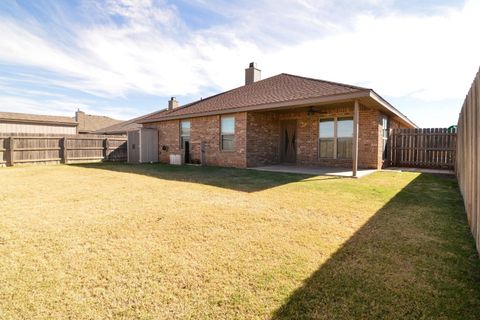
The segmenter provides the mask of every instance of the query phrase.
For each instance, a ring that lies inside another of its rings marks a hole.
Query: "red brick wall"
[[[201,143],[205,141],[205,164],[213,166],[236,167],[242,168],[246,167],[246,113],[236,113],[235,115],[235,151],[223,151],[220,147],[220,116],[211,116],[199,117],[188,119],[191,123],[190,144],[192,161],[200,161],[201,157]],[[159,133],[159,161],[165,163],[169,163],[170,154],[181,154],[180,143],[180,120],[171,120],[160,122],[149,125],[149,127],[154,127],[158,129]],[[168,150],[162,150],[162,146],[166,146]]]
[[[361,168],[372,168],[377,169],[381,168],[382,163],[381,144],[381,131],[380,112],[377,110],[367,108],[361,105],[359,116],[359,149],[358,166]]]
[[[305,166],[334,166],[351,168],[353,161],[346,159],[321,159],[318,155],[319,122],[320,118],[342,117],[353,117],[353,103],[347,105],[317,108],[323,112],[308,115],[306,110],[286,112],[260,112],[236,113],[235,151],[220,151],[220,116],[211,116],[191,118],[191,134],[190,138],[191,150],[191,160],[201,160],[200,150],[201,142],[205,142],[206,149],[205,155],[206,165],[244,168],[280,163],[280,125],[282,120],[297,119],[297,164]],[[381,114],[378,110],[360,106],[359,129],[359,168],[381,168],[383,163],[382,156],[381,123],[380,119]],[[179,119],[152,124],[159,129],[159,158],[161,162],[168,163],[170,154],[181,154],[179,135]],[[168,147],[168,151],[161,150],[164,145]]]
[[[319,158],[318,144],[319,134],[319,124],[320,118],[347,117],[353,116],[353,107],[343,106],[345,107],[328,107],[316,108],[322,111],[322,113],[315,113],[309,116],[306,110],[302,111],[294,111],[286,113],[281,113],[279,116],[279,120],[297,120],[297,138],[296,142],[297,146],[297,164],[305,166],[326,166],[349,167],[352,165],[352,161],[347,159],[325,159]]]
[[[297,164],[305,166],[333,166],[350,168],[353,160],[345,159],[321,159],[318,155],[319,122],[321,118],[344,117],[353,117],[353,103],[341,106],[316,108],[323,112],[308,115],[306,110],[286,112],[257,112],[248,113],[247,138],[247,166],[258,166],[279,163],[280,129],[282,120],[297,120]],[[359,124],[359,168],[380,168],[382,164],[381,130],[380,115],[379,111],[361,105]]]
[[[274,112],[249,112],[247,115],[247,167],[277,164],[279,161],[280,129],[279,125],[278,114]]]

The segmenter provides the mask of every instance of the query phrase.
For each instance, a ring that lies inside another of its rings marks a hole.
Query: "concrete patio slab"
[[[320,175],[329,176],[352,177],[352,171],[344,168],[322,167],[306,167],[290,165],[272,165],[268,166],[254,167],[248,168],[253,170],[274,172],[291,173],[313,175],[318,176]],[[378,170],[372,169],[358,169],[356,178],[360,178],[370,174]]]

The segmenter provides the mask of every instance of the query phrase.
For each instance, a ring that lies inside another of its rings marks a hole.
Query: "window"
[[[382,148],[383,160],[387,159],[387,146],[389,134],[389,124],[388,117],[384,116],[381,117],[382,133],[382,137],[383,143]]]
[[[320,120],[319,129],[319,158],[327,158],[352,159],[353,133],[353,118],[335,118],[333,119],[324,119]]]
[[[221,149],[223,150],[230,151],[235,149],[235,120],[234,116],[222,116],[221,119]]]
[[[180,143],[181,149],[184,149],[185,143],[185,142],[190,141],[190,121],[181,121],[180,130]]]
[[[342,159],[352,159],[353,135],[353,118],[338,118],[337,121],[337,158]]]
[[[319,154],[321,158],[334,158],[334,135],[335,137],[334,130],[334,119],[326,119],[324,120],[320,120],[319,133],[319,150],[320,150]]]

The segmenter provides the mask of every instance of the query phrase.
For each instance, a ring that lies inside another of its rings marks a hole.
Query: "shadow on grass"
[[[473,239],[468,228],[462,200],[455,180],[423,174],[414,180],[393,198],[380,210],[313,274],[287,300],[273,315],[272,319],[480,319],[480,265]]]
[[[88,164],[72,164],[71,166],[114,171],[145,175],[167,180],[197,183],[244,192],[256,192],[283,185],[308,179],[311,181],[314,175],[272,172],[268,172],[245,169],[224,168],[218,167],[186,166],[179,166],[160,164],[136,164],[114,163],[90,163]],[[337,179],[340,177],[322,177],[317,180]]]

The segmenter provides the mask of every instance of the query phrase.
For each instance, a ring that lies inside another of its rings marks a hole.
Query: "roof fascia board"
[[[399,111],[374,91],[370,89],[370,98],[371,98],[376,102],[386,109],[390,112],[394,114],[407,124],[413,126],[414,128],[418,128],[418,126]]]

